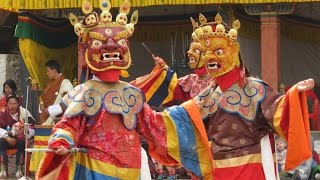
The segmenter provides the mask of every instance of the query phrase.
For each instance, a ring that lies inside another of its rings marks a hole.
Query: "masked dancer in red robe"
[[[131,9],[129,4],[126,0],[120,7],[120,12],[116,18],[116,22],[112,21],[112,16],[110,12],[111,5],[108,0],[100,0],[99,4],[102,11],[100,15],[92,11],[92,7],[88,1],[84,1],[82,9],[85,15],[83,20],[79,21],[75,15],[70,15],[70,21],[75,26],[75,31],[79,37],[79,51],[94,76],[92,79],[78,86],[61,100],[65,110],[61,120],[54,126],[48,148],[55,149],[55,153],[47,153],[42,160],[41,164],[36,176],[37,179],[134,179],[144,178],[140,176],[141,160],[141,152],[140,137],[144,137],[148,142],[150,155],[163,164],[172,166],[181,164],[191,170],[198,176],[207,179],[213,179],[212,164],[212,159],[205,130],[201,119],[200,112],[197,107],[195,101],[190,101],[181,105],[166,109],[161,113],[154,112],[146,103],[144,95],[141,90],[125,82],[119,80],[119,75],[124,75],[131,64],[131,58],[127,39],[134,33],[134,26],[138,20],[138,12],[134,12],[128,24],[127,15]],[[71,148],[86,148],[87,152],[70,153]]]

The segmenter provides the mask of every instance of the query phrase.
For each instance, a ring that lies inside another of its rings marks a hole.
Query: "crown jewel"
[[[84,0],[82,6],[82,10],[85,15],[85,16],[80,22],[78,19],[74,14],[70,13],[69,17],[70,23],[74,26],[74,30],[77,35],[81,37],[82,36],[91,29],[95,27],[104,27],[121,26],[125,28],[124,34],[123,34],[126,38],[131,37],[134,31],[134,25],[137,24],[138,18],[138,11],[134,11],[134,12],[131,17],[129,24],[127,16],[130,11],[130,5],[128,1],[127,0],[123,2],[121,6],[120,5],[119,13],[116,17],[116,19],[114,23],[112,20],[112,15],[109,11],[111,8],[111,4],[109,0],[99,0],[99,6],[102,11],[102,12],[99,17],[99,15],[95,12],[91,12],[93,11],[93,7],[92,6],[88,0]]]
[[[193,18],[191,18],[190,17],[194,32],[192,33],[192,37],[195,41],[196,40],[202,37],[215,36],[224,36],[228,38],[232,41],[236,41],[237,39],[238,32],[237,31],[240,27],[240,21],[238,20],[235,21],[232,26],[232,30],[231,28],[227,33],[224,24],[223,26],[223,21],[221,15],[218,13],[215,17],[215,21],[213,22],[207,22],[207,20],[205,16],[200,13],[199,16],[200,27],[198,24],[198,22],[195,22]],[[215,28],[211,27],[215,24]]]

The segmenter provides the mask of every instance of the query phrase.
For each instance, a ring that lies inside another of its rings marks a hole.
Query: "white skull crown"
[[[119,13],[116,18],[116,22],[122,25],[126,25],[128,20],[127,16],[125,16],[127,15],[123,13]]]

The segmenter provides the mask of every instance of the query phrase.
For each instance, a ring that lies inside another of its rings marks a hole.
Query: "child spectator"
[[[285,140],[280,137],[277,137],[276,140],[277,157],[278,169],[279,172],[281,172],[285,169],[284,168],[286,157],[287,151],[286,146],[287,148],[287,142],[286,144]]]

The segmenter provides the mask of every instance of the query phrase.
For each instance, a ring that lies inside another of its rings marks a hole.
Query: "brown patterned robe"
[[[244,119],[240,117],[236,114],[232,114],[224,110],[219,108],[215,114],[209,117],[207,121],[207,132],[209,139],[213,142],[212,151],[216,160],[219,160],[234,157],[238,157],[249,154],[260,153],[260,141],[262,137],[273,131],[271,126],[269,125],[268,121],[272,121],[272,119],[268,119],[264,116],[263,112],[269,111],[268,112],[273,115],[276,107],[273,103],[279,96],[279,94],[272,90],[271,86],[266,86],[266,96],[263,102],[261,102],[258,113],[253,121],[249,121]]]
[[[219,87],[214,90],[212,87],[209,87],[195,98],[204,100],[204,109],[201,110],[202,117],[206,117],[204,121],[209,141],[212,142],[211,150],[216,164],[215,175],[216,179],[230,179],[247,177],[243,179],[265,179],[262,165],[260,140],[265,136],[269,134],[273,134],[272,122],[274,114],[278,104],[276,100],[281,96],[269,86],[260,80],[250,78],[247,85],[243,89],[237,84],[233,85],[225,91],[221,91]]]
[[[41,96],[41,99],[45,108],[47,108],[51,105],[53,105],[56,99],[61,85],[63,80],[64,80],[64,76],[62,75],[60,75],[57,79],[50,81],[45,88]],[[49,115],[45,113],[40,113],[40,124],[42,124],[48,119]]]

